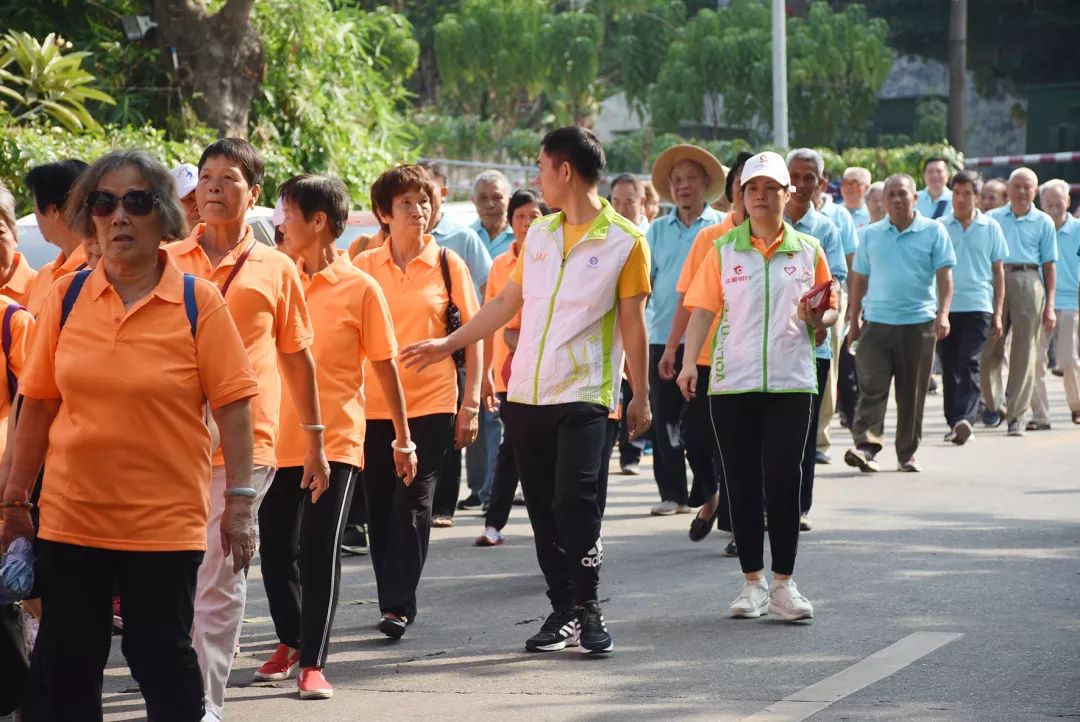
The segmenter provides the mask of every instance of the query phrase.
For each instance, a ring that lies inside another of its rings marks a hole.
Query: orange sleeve
[[[688,291],[696,273],[708,251],[715,248],[715,236],[709,232],[709,227],[699,232],[682,267],[676,286],[676,292],[685,295]]]
[[[815,274],[815,285],[828,281],[832,279],[832,274],[825,254],[823,250],[819,250],[816,257]],[[829,307],[838,311],[839,303],[838,295],[834,286],[830,293],[830,298]]]
[[[524,244],[519,253],[518,259],[515,263],[510,275],[510,280],[520,285],[523,285],[523,269],[524,271],[523,255],[525,251]]]
[[[60,395],[55,376],[55,356],[59,335],[59,324],[63,297],[70,285],[72,276],[62,279],[55,284],[44,298],[36,318],[36,323],[30,341],[30,347],[26,362],[27,369],[19,379],[19,393],[29,398],[44,399],[59,399]]]
[[[284,353],[295,353],[303,350],[311,345],[314,335],[312,324],[304,296],[300,279],[294,264],[289,262],[284,264],[280,293],[278,295],[276,319],[276,343],[278,351]]]
[[[451,291],[453,299],[460,311],[462,324],[467,323],[476,313],[480,309],[471,275],[465,263],[460,257],[453,253],[447,253],[449,271],[451,278]]]
[[[362,315],[360,332],[361,336],[361,346],[367,358],[373,361],[382,361],[396,357],[398,352],[396,336],[387,302],[381,289],[372,278],[364,294],[361,311]]]
[[[7,364],[16,378],[20,378],[26,368],[27,355],[29,351],[32,332],[35,322],[33,316],[26,310],[14,313],[10,321],[11,335],[11,344],[7,359]]]
[[[258,394],[257,378],[234,321],[216,287],[208,281],[198,280],[199,314],[196,333],[196,354],[201,388],[212,409],[217,409],[235,401],[252,397]]]
[[[724,299],[719,256],[716,252],[706,255],[700,267],[696,273],[685,295],[684,304],[687,309],[703,308],[714,313],[720,313],[724,305]]]
[[[651,293],[651,265],[650,250],[643,236],[637,236],[633,247],[620,273],[618,281],[618,298],[623,299]]]

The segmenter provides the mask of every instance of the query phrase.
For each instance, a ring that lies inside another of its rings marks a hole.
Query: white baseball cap
[[[791,181],[789,172],[784,158],[775,152],[767,151],[753,156],[744,164],[740,178],[743,187],[752,179],[762,177],[774,180],[786,189],[791,189]]]
[[[283,198],[279,196],[275,204],[271,219],[272,226],[276,228],[282,225],[285,220],[285,214],[283,206]]]
[[[182,199],[195,190],[198,182],[198,169],[195,165],[188,163],[183,163],[170,171],[175,183],[177,191],[177,198]]]

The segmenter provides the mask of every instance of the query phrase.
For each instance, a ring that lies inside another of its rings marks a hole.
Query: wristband
[[[322,424],[307,424],[301,423],[300,428],[306,431],[323,432],[325,430],[325,426]]]
[[[224,497],[240,497],[253,499],[257,497],[258,493],[256,489],[251,487],[233,487],[224,489]]]
[[[17,501],[4,502],[0,502],[0,509],[23,508],[31,512],[35,507],[33,503],[29,501],[15,500]]]
[[[391,442],[391,446],[394,451],[398,453],[405,454],[411,454],[416,452],[417,448],[416,444],[414,442],[410,441],[408,446],[402,447],[397,447],[396,440]]]

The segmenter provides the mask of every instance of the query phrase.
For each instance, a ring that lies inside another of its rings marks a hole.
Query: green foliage
[[[848,148],[837,158],[834,152],[826,156],[826,164],[833,178],[837,178],[848,166],[860,166],[869,169],[874,180],[882,180],[894,173],[907,173],[917,179],[921,177],[921,165],[924,159],[931,156],[940,156],[947,159],[951,168],[957,170],[963,167],[963,157],[960,152],[947,143],[921,143],[891,148],[874,147],[870,148]],[[824,153],[826,149],[818,149]]]
[[[657,134],[649,128],[635,133],[618,135],[604,146],[609,172],[649,173],[656,159],[664,150],[677,144],[691,143],[707,149],[725,165],[731,164],[738,152],[753,150],[751,145],[746,139],[718,140],[705,140],[682,137],[673,133]]]
[[[650,89],[657,80],[661,64],[687,19],[685,4],[679,0],[646,0],[632,12],[627,12],[615,18],[614,25],[614,44],[620,72],[619,85],[624,93],[627,104],[639,113],[647,108]]]
[[[98,132],[102,128],[85,106],[90,100],[114,105],[114,98],[90,85],[95,82],[94,76],[82,68],[83,60],[91,54],[83,51],[63,55],[62,42],[51,32],[40,42],[26,32],[7,32],[0,40],[0,98],[7,103],[6,113],[15,124],[40,122],[45,116],[73,132],[84,131]]]
[[[915,109],[917,118],[915,130],[915,141],[923,143],[931,143],[939,141],[947,136],[947,104],[939,98],[925,98],[920,101]]]
[[[291,169],[333,173],[346,182],[356,198],[366,198],[369,185],[384,168],[409,156],[407,147],[416,131],[403,114],[408,95],[402,83],[415,69],[420,49],[405,18],[384,8],[370,13],[346,6],[337,9],[327,0],[264,0],[255,5],[254,23],[259,32],[266,52],[267,75],[252,108],[250,139],[262,148],[277,146]]]

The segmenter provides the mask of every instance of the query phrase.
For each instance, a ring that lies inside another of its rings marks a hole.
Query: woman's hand
[[[684,364],[676,382],[679,389],[682,394],[687,401],[691,400],[696,397],[696,389],[698,381],[698,371],[695,364]]]
[[[400,351],[398,360],[406,367],[418,372],[450,356],[453,352],[448,343],[448,337],[434,338],[408,345]]]
[[[12,542],[19,538],[25,538],[32,543],[36,536],[29,510],[23,507],[14,507],[3,510],[3,523],[0,529],[0,553],[5,552]]]
[[[417,458],[415,452],[403,453],[397,450],[396,443],[393,453],[394,463],[397,476],[401,479],[404,485],[408,487],[412,484],[417,472]],[[403,448],[409,448],[405,446]]]
[[[456,417],[456,424],[454,440],[455,442],[455,449],[460,450],[475,443],[478,433],[478,418],[479,410],[462,406]]]
[[[481,402],[484,409],[491,413],[497,412],[499,407],[499,402],[495,390],[493,369],[488,369],[485,373],[482,381],[481,390]]]
[[[316,445],[310,446],[305,457],[303,475],[301,481],[301,489],[311,489],[311,500],[314,505],[329,487],[329,476],[330,470],[323,445],[320,443]]]
[[[226,557],[233,555],[233,572],[238,573],[242,570],[246,570],[255,552],[256,537],[253,499],[245,497],[226,497],[225,505],[220,524],[220,532],[222,549]]]

